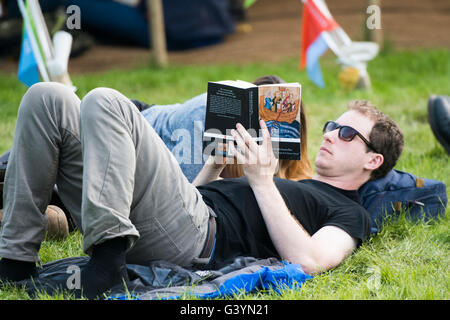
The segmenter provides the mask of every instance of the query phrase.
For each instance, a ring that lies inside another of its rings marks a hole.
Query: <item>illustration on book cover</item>
[[[300,138],[300,115],[301,87],[292,87],[272,86],[259,86],[259,117],[265,121],[272,138]]]

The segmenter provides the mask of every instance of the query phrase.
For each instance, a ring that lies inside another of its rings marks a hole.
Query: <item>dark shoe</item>
[[[34,278],[38,277],[38,274],[36,266],[34,262],[28,262],[9,259],[3,258],[0,262],[0,282],[4,283],[5,282],[16,282],[33,277]]]
[[[66,293],[76,298],[101,299],[108,295],[110,290],[122,287],[125,282],[128,286],[129,280],[125,262],[126,238],[115,238],[94,246],[92,251],[92,256],[87,262],[82,265],[77,264],[81,270],[76,273],[61,274],[55,273],[51,275],[48,273],[41,278],[24,280],[18,284],[24,286],[30,296],[35,298],[38,293],[45,293],[52,295],[62,293]]]
[[[89,299],[101,298],[105,293],[113,287],[128,281],[128,277],[127,275],[125,255],[127,246],[127,239],[122,237],[118,238],[115,238],[94,246],[91,259],[86,266],[81,272],[81,289],[84,295]]]
[[[113,288],[123,287],[123,284],[128,282],[128,276],[125,267],[116,272],[112,272],[92,262],[91,259],[78,275],[79,279],[68,279],[77,275],[67,275],[67,277],[36,278],[24,280],[17,284],[25,288],[30,297],[35,298],[39,298],[38,293],[45,293],[51,296],[63,293],[69,295],[73,298],[78,299],[84,298],[91,299],[102,299],[108,296],[110,290]]]
[[[82,295],[89,299],[101,299],[106,295],[111,288],[122,285],[129,281],[125,264],[119,267],[115,270],[107,269],[91,260],[87,265],[86,268],[81,271],[81,291]],[[78,296],[77,291],[75,296]]]
[[[428,103],[428,121],[435,137],[445,149],[450,156],[450,96],[434,96],[434,95],[429,98]]]

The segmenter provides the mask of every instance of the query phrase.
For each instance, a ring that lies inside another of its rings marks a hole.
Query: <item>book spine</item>
[[[248,128],[256,131],[256,136],[258,136],[259,126],[259,111],[258,92],[258,88],[256,87],[257,88],[252,88],[248,89],[248,122]]]

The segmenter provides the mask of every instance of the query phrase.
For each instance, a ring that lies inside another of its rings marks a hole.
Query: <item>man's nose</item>
[[[338,129],[330,131],[324,133],[323,136],[325,141],[332,143],[337,139],[338,135]]]

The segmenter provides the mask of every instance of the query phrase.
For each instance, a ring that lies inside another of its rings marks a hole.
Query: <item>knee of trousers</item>
[[[47,112],[50,105],[54,108],[63,108],[66,110],[69,108],[79,108],[79,99],[72,90],[72,89],[65,85],[54,82],[40,82],[31,86],[27,91],[23,97],[18,112],[19,116],[22,118],[32,117],[37,113]]]
[[[100,87],[92,90],[87,94],[84,97],[81,101],[80,112],[81,121],[83,122],[103,119],[103,114],[114,112],[113,107],[114,101],[118,99],[127,99],[117,91],[113,89]]]

